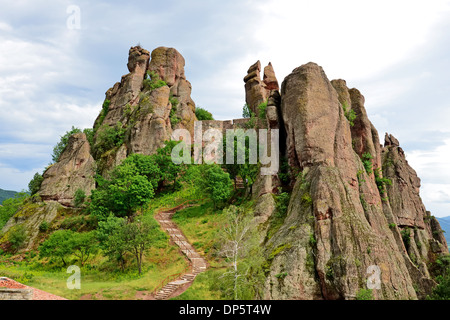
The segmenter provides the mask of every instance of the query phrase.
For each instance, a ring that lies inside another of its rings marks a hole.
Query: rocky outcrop
[[[77,133],[69,138],[67,146],[61,155],[59,161],[48,168],[43,175],[43,181],[39,193],[43,201],[54,200],[66,206],[72,206],[75,192],[79,189],[83,190],[86,195],[90,195],[91,190],[95,188],[94,173],[95,175],[95,161],[91,155],[89,143],[84,133]]]
[[[128,67],[130,73],[122,77],[122,81],[107,91],[105,101],[109,101],[109,107],[99,115],[94,125],[96,129],[93,157],[100,162],[99,172],[106,177],[111,169],[132,153],[149,154],[155,153],[158,148],[162,147],[165,141],[169,140],[174,129],[183,128],[189,130],[193,136],[195,117],[195,104],[191,97],[191,84],[186,79],[184,69],[185,61],[182,55],[176,50],[172,48],[160,47],[153,50],[151,54],[146,50],[139,47],[132,47],[129,52]],[[106,148],[101,148],[104,142],[105,130],[111,130],[110,127],[122,132],[122,136],[116,139],[120,142]],[[153,86],[159,80],[165,81],[159,85]]]
[[[390,205],[395,216],[397,225],[401,227],[417,227],[421,229],[425,229],[424,217],[426,214],[426,210],[419,195],[421,182],[414,169],[410,167],[405,157],[405,154],[397,139],[391,135],[386,134],[385,141],[385,146],[383,150],[383,172],[385,177],[390,179],[392,184],[387,186],[387,191]]]
[[[397,241],[398,229],[392,231],[389,227],[390,221],[385,214],[384,205],[373,176],[367,173],[360,158],[360,153],[371,152],[375,159],[381,156],[376,146],[376,133],[368,120],[363,106],[364,100],[357,90],[348,90],[342,80],[330,83],[321,67],[313,63],[309,63],[294,70],[283,82],[281,92],[281,109],[287,136],[287,146],[286,155],[291,167],[297,167],[302,173],[298,176],[292,193],[286,218],[282,226],[266,243],[266,256],[270,263],[265,289],[265,298],[284,299],[354,299],[361,288],[365,289],[369,270],[376,268],[380,271],[380,290],[372,290],[376,299],[417,299],[416,290],[429,290],[431,280],[422,282],[428,277],[413,264]],[[357,114],[358,127],[353,130],[345,114],[342,103],[347,103]],[[281,284],[279,274],[286,274]]]
[[[24,228],[26,237],[22,249],[29,251],[38,246],[41,239],[40,228],[39,228],[44,221],[50,226],[60,215],[68,213],[68,214],[77,209],[68,208],[55,201],[48,201],[44,203],[36,203],[29,201],[18,210],[2,229],[1,232],[3,236],[0,240],[0,244],[5,244],[8,238],[10,233],[20,226]]]
[[[273,91],[279,90],[278,82],[272,65],[270,62],[264,69],[263,80],[261,80],[261,65],[260,61],[258,61],[248,69],[247,74],[244,79],[245,84],[246,98],[246,102],[250,110],[257,115],[258,113],[258,107],[261,103],[266,102]]]
[[[392,214],[393,220],[393,224],[397,225],[397,244],[405,253],[405,262],[408,266],[412,279],[420,285],[418,293],[422,299],[435,286],[429,277],[428,265],[435,260],[439,254],[448,254],[448,247],[441,228],[436,218],[432,217],[430,212],[426,211],[425,207],[420,197],[420,188],[421,182],[413,168],[409,166],[399,142],[394,136],[386,134],[384,147],[381,155],[383,167],[383,173],[384,177],[389,179],[390,183],[386,185],[386,195]]]
[[[181,54],[176,49],[163,47],[159,47],[152,52],[148,71],[157,73],[161,79],[165,81],[170,89],[170,95],[178,100],[178,104],[176,107],[176,114],[181,120],[180,124],[175,125],[173,129],[183,128],[189,130],[192,137],[194,128],[194,122],[197,120],[195,114],[195,104],[191,97],[192,86],[190,82],[186,79],[184,67],[185,65],[185,60]]]

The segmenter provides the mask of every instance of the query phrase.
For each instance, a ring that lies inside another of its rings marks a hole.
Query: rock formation
[[[94,125],[95,131],[94,158],[99,161],[99,172],[105,175],[131,153],[153,154],[166,140],[170,140],[171,134],[174,129],[183,128],[187,129],[193,134],[195,120],[195,104],[191,97],[191,84],[186,79],[184,71],[185,60],[179,52],[172,48],[161,47],[154,49],[150,56],[148,51],[139,47],[132,47],[129,52],[128,67],[130,73],[122,77],[121,82],[116,84],[106,92],[105,101],[109,102],[106,109],[98,117]],[[104,142],[104,134],[112,128],[117,131],[122,131],[122,137],[118,138],[119,142],[105,150],[101,146]],[[153,87],[151,81],[164,80],[165,85]]]
[[[267,258],[270,264],[267,273],[264,299],[354,299],[361,288],[366,288],[367,270],[379,270],[381,289],[372,291],[376,299],[413,299],[426,296],[433,286],[425,265],[415,260],[403,243],[399,228],[390,225],[397,215],[403,216],[408,225],[420,227],[425,211],[418,195],[418,184],[411,171],[399,163],[405,172],[401,175],[411,187],[404,191],[410,196],[405,198],[406,205],[396,198],[403,198],[395,191],[398,183],[394,182],[388,187],[389,203],[377,183],[374,171],[381,179],[381,151],[376,130],[368,119],[364,106],[364,98],[357,89],[348,89],[344,80],[329,81],[321,67],[312,62],[295,69],[284,81],[281,90],[281,112],[286,134],[286,157],[291,168],[297,168],[301,173],[295,181],[287,214],[283,224],[265,244]],[[440,252],[447,252],[445,243],[419,231],[414,237],[422,239],[423,249],[432,248],[435,240],[439,243]],[[373,157],[371,170],[367,171],[361,159],[364,153],[370,153]],[[352,125],[345,115],[351,108],[357,117]],[[397,206],[389,207],[392,201],[400,202]],[[392,174],[386,173],[386,177],[397,180]],[[280,282],[279,274],[288,274]],[[407,212],[401,213],[404,206]],[[394,155],[385,158],[393,159]]]
[[[90,146],[84,133],[78,133],[73,135],[69,138],[67,146],[61,155],[59,161],[48,168],[43,175],[43,181],[39,193],[43,201],[51,200],[56,201],[66,206],[72,206],[75,192],[80,188],[88,197],[95,186],[95,182],[94,178],[95,170],[95,162],[91,154]]]
[[[244,79],[246,100],[250,110],[258,116],[257,127],[268,129],[269,134],[279,129],[280,163],[287,164],[277,174],[257,177],[252,189],[255,220],[258,224],[266,261],[263,299],[353,299],[370,284],[374,285],[373,295],[377,299],[423,299],[435,285],[429,274],[428,265],[439,255],[448,253],[447,245],[438,222],[425,208],[420,197],[420,180],[407,162],[398,140],[391,135],[386,135],[384,147],[380,145],[378,132],[368,118],[364,96],[356,89],[349,89],[344,80],[329,80],[320,66],[310,63],[300,66],[284,79],[280,89],[271,63],[265,67],[261,78],[261,65],[259,61],[250,67]],[[173,48],[159,47],[151,53],[139,47],[132,47],[129,52],[128,67],[129,73],[107,91],[103,108],[94,124],[94,141],[91,149],[84,133],[72,136],[59,161],[46,171],[39,195],[47,204],[34,206],[34,214],[29,215],[25,209],[14,216],[5,227],[4,233],[20,222],[35,230],[41,222],[54,220],[62,206],[72,206],[75,191],[80,188],[88,195],[95,187],[94,172],[107,176],[109,171],[132,153],[152,154],[169,139],[174,129],[185,128],[193,134],[195,118],[195,104],[191,97],[192,88],[184,73],[185,59]],[[222,131],[248,126],[248,118],[230,121],[205,121],[202,129],[216,128]],[[282,191],[291,194],[287,211],[281,218],[277,211],[277,196]],[[267,101],[264,118],[260,117],[258,106]],[[281,178],[281,173],[290,177],[286,180]],[[30,233],[35,240],[36,233]]]
[[[279,90],[278,82],[275,76],[275,72],[271,63],[264,68],[263,80],[261,80],[261,65],[260,61],[258,61],[250,67],[247,72],[248,74],[244,77],[246,96],[246,102],[250,110],[256,114],[258,114],[258,106],[262,103],[267,101],[272,91]]]

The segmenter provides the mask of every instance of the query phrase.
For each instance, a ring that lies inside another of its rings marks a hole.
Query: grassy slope
[[[207,201],[198,206],[185,209],[174,214],[173,219],[188,239],[196,249],[201,254],[207,259],[210,265],[209,269],[205,272],[198,275],[191,287],[182,294],[174,299],[177,300],[209,300],[220,299],[220,292],[212,288],[218,276],[224,272],[223,262],[214,255],[214,247],[217,246],[217,233],[224,220],[224,216],[220,210],[214,210],[212,202]]]
[[[21,255],[11,260],[11,256],[0,253],[0,276],[6,276],[33,287],[70,299],[88,298],[93,299],[134,299],[139,298],[139,291],[145,294],[151,293],[166,277],[183,271],[188,264],[178,247],[168,241],[163,248],[151,248],[146,252],[143,273],[140,277],[137,273],[134,259],[130,256],[125,273],[118,271],[117,264],[110,262],[99,254],[89,260],[87,265],[81,269],[81,290],[68,290],[66,284],[67,279],[70,275],[66,273],[66,269],[44,260],[39,260],[37,252]],[[192,198],[188,190],[184,189],[177,192],[164,195],[153,200],[147,209],[140,210],[144,215],[151,215],[161,208],[172,207]],[[68,264],[77,264],[74,260]],[[66,219],[74,219],[71,215]],[[31,276],[31,280],[26,278]],[[18,262],[21,258],[23,261]]]

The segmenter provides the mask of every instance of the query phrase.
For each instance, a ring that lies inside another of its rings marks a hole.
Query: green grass
[[[184,209],[175,213],[172,220],[177,224],[187,238],[190,243],[192,243],[198,252],[203,255],[209,260],[215,260],[212,256],[217,239],[216,235],[221,226],[224,222],[225,216],[223,215],[221,210],[215,210],[212,201],[204,202],[201,205]]]
[[[171,299],[172,300],[221,300],[221,295],[219,290],[213,288],[218,282],[218,277],[225,272],[225,268],[215,269],[210,269],[198,275],[193,283],[185,292],[178,296]]]
[[[118,271],[115,264],[100,256],[96,256],[93,261],[81,269],[81,290],[68,290],[66,282],[69,276],[64,267],[55,267],[43,260],[31,259],[27,261],[14,263],[3,258],[0,262],[0,276],[5,276],[35,288],[72,300],[77,300],[81,298],[121,300],[137,299],[136,294],[139,290],[150,294],[167,276],[181,272],[188,264],[175,245],[167,248],[151,248],[147,253],[144,264],[143,274],[139,277],[134,260],[130,257],[125,272]],[[27,281],[27,277],[32,278]]]

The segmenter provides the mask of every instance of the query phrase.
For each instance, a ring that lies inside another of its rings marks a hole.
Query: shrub
[[[8,235],[8,240],[12,247],[16,250],[20,249],[20,248],[23,244],[27,236],[27,234],[24,226],[22,225],[17,225],[11,229]]]
[[[81,189],[77,189],[74,195],[74,204],[76,208],[78,208],[82,206],[85,201],[86,197],[86,193]]]
[[[362,162],[364,167],[366,171],[369,175],[373,172],[373,166],[372,161],[373,157],[369,152],[362,154]]]
[[[357,116],[354,110],[349,108],[347,104],[344,103],[342,106],[343,110],[344,110],[344,114],[347,119],[352,127],[354,126],[354,120],[355,120]]]
[[[106,99],[105,99],[102,105],[102,109],[100,114],[99,119],[96,125],[96,128],[93,130],[94,132],[97,131],[98,127],[103,124],[103,122],[109,110],[110,102],[110,100]]]
[[[122,145],[126,129],[123,126],[121,122],[117,122],[115,126],[112,127],[106,124],[101,126],[98,132],[97,138],[96,140],[97,142],[95,146],[96,152],[102,154],[114,148],[114,147],[118,147]]]
[[[356,300],[374,300],[373,294],[371,289],[360,289],[357,294],[356,296]]]
[[[177,107],[179,103],[178,99],[172,96],[169,99],[172,105],[172,107],[170,111],[169,117],[171,124],[172,128],[173,127],[181,121],[182,119],[177,116],[176,114],[178,109],[177,108]]]
[[[154,90],[161,87],[166,86],[167,86],[167,83],[165,81],[161,80],[158,74],[152,71],[148,71],[146,74],[146,76],[143,82],[144,89],[150,90]]]
[[[378,168],[374,170],[375,179],[377,186],[379,190],[380,195],[382,195],[382,196],[387,192],[386,187],[388,185],[392,185],[392,181],[390,179],[382,177],[382,173],[380,168]]]
[[[24,203],[24,202],[29,196],[28,194],[24,193],[18,193],[12,198],[11,198],[4,200],[2,206],[0,206],[0,231],[3,227],[8,221],[17,211]]]
[[[30,194],[33,195],[37,193],[40,189],[43,180],[43,176],[41,174],[37,173],[36,172],[32,179],[29,183],[28,186]]]
[[[260,119],[265,120],[266,116],[266,111],[268,102],[266,101],[258,105],[258,115]]]
[[[47,221],[43,221],[40,225],[39,227],[39,231],[41,232],[45,232],[48,231],[49,227],[49,223]]]
[[[276,196],[276,208],[277,216],[282,217],[286,216],[289,204],[290,198],[290,194],[285,192],[284,192]]]
[[[204,109],[200,107],[196,107],[195,113],[197,118],[199,121],[206,120],[214,120],[214,119],[211,113]]]

